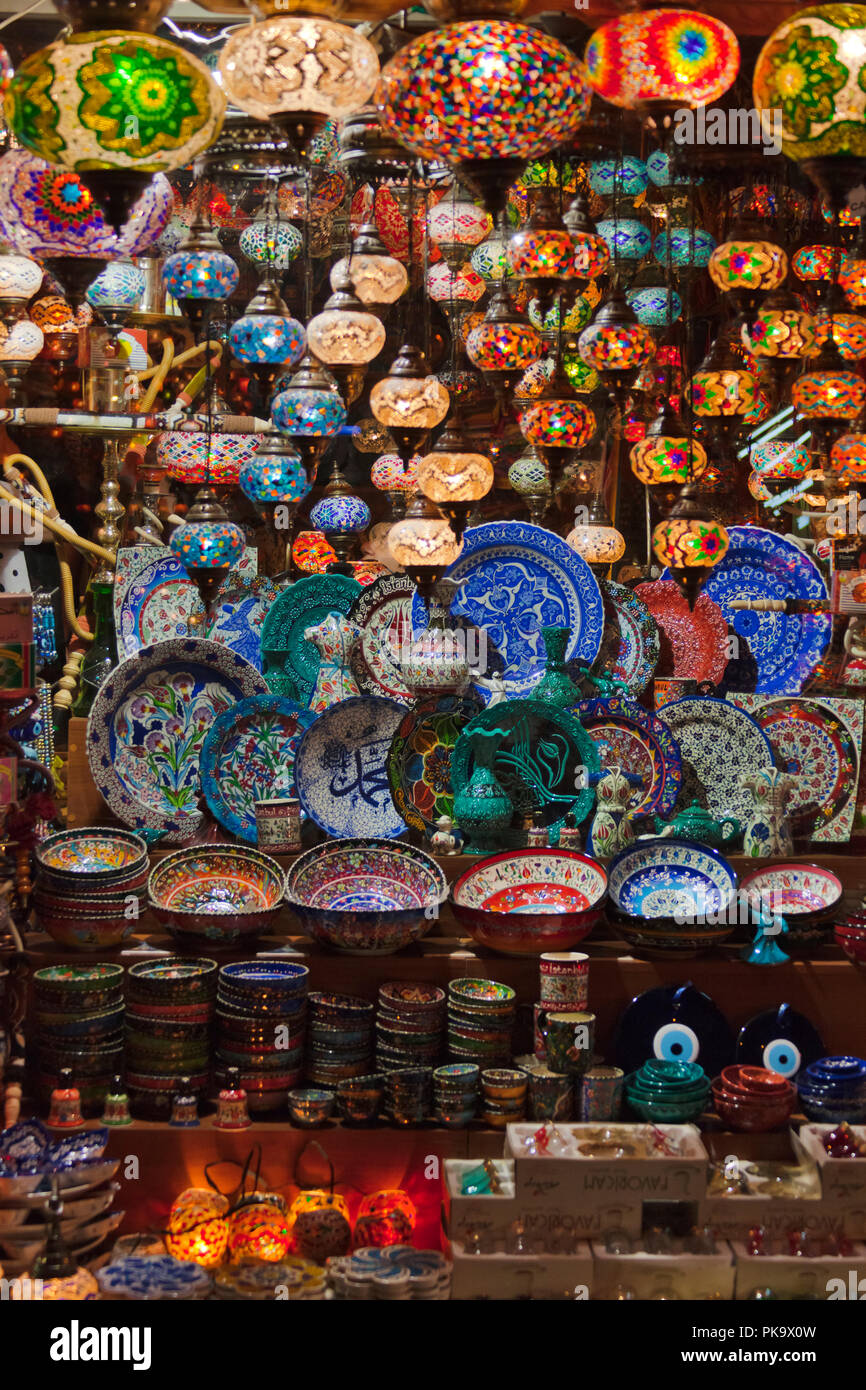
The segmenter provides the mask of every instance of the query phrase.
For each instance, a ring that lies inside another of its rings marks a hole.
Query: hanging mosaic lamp
[[[474,203],[463,200],[446,198],[434,206],[427,214],[427,230],[430,241],[439,249],[450,268],[454,271],[469,258],[473,249],[488,236],[492,229],[492,220],[487,212]]]
[[[866,384],[856,372],[846,369],[843,358],[834,344],[827,344],[810,365],[810,369],[794,382],[791,392],[791,403],[798,415],[809,421],[830,423],[855,419],[866,403]]]
[[[526,288],[547,310],[558,288],[575,276],[575,249],[571,234],[560,215],[553,190],[545,187],[541,191],[528,221],[511,239],[507,252],[508,267],[510,275],[523,281]]]
[[[291,264],[302,252],[305,241],[300,231],[290,223],[277,221],[276,218],[264,217],[254,221],[242,231],[239,240],[239,249],[246,259],[257,264],[265,264],[281,271],[287,270]]]
[[[590,508],[587,521],[575,526],[566,537],[567,544],[580,555],[597,575],[603,576],[616,561],[623,557],[626,547],[626,541],[622,534],[612,523],[602,497],[596,496]]]
[[[653,243],[651,233],[644,221],[637,217],[627,215],[602,218],[596,224],[597,233],[606,243],[610,257],[616,264],[638,262],[650,252]]]
[[[699,479],[707,467],[707,453],[698,439],[689,436],[688,428],[668,401],[658,416],[647,426],[644,438],[632,446],[629,457],[632,472],[638,481],[649,487],[669,489],[673,486],[683,486],[687,481]]]
[[[741,342],[755,358],[794,360],[808,356],[816,343],[816,320],[812,314],[803,309],[798,299],[788,291],[778,290],[769,295],[758,308],[751,323],[742,325]]]
[[[800,477],[811,465],[811,459],[808,449],[803,445],[790,441],[772,440],[752,448],[750,459],[752,470],[761,478],[794,479]]]
[[[197,217],[192,223],[188,237],[177,252],[167,258],[162,268],[162,278],[166,289],[177,302],[197,336],[217,303],[230,297],[239,282],[238,267],[232,258],[223,251],[216,236],[202,217]]]
[[[649,329],[638,322],[621,289],[615,288],[611,293],[591,324],[581,333],[578,343],[579,352],[585,362],[599,372],[602,379],[610,388],[615,399],[621,402],[628,389],[633,383],[641,367],[655,352],[655,342]]]
[[[264,436],[253,453],[240,465],[238,481],[241,489],[250,500],[261,504],[276,505],[287,505],[299,503],[310,493],[311,485],[299,454],[289,437],[275,433]]]
[[[335,553],[336,561],[331,567],[332,572],[345,574],[351,576],[352,570],[351,558],[357,545],[357,537],[369,527],[371,520],[370,509],[362,499],[354,494],[338,466],[335,466],[330,480],[321,498],[311,509],[309,515],[312,525],[322,532]]]
[[[684,225],[672,225],[665,231],[658,234],[652,244],[653,256],[658,263],[666,267],[669,261],[672,267],[681,272],[695,272],[707,266],[716,247],[716,242],[710,233],[701,228]]]
[[[713,104],[731,87],[739,70],[739,48],[734,31],[717,19],[690,10],[670,8],[626,13],[598,27],[589,42],[585,55],[588,79],[594,90],[607,101],[619,107],[649,113],[658,113]]]
[[[640,324],[648,328],[669,328],[682,314],[682,300],[675,290],[660,285],[645,286],[631,289],[626,293],[626,302]]]
[[[493,484],[494,474],[493,464],[487,456],[474,449],[466,437],[459,416],[454,416],[447,421],[432,451],[420,458],[417,469],[418,487],[424,495],[436,504],[448,519],[455,537],[461,539],[471,510],[490,490]]]
[[[430,430],[442,421],[447,414],[450,402],[449,392],[436,376],[431,373],[423,353],[409,343],[403,345],[385,377],[374,386],[370,394],[370,405],[375,418],[391,432],[401,458],[408,462]]]
[[[233,356],[238,360],[256,367],[277,364],[292,366],[300,359],[305,347],[305,333],[303,325],[289,314],[288,308],[271,281],[267,278],[261,284],[242,315],[232,327],[229,340]]]
[[[533,446],[527,446],[525,450],[509,467],[507,477],[512,488],[523,500],[528,510],[531,523],[539,526],[550,505],[552,494],[549,470],[547,465],[537,452]]]
[[[704,419],[729,420],[737,421],[746,416],[758,402],[759,388],[755,374],[742,366],[732,352],[730,344],[723,332],[716,340],[686,387],[685,392],[694,416]]]
[[[841,436],[835,440],[831,448],[829,466],[835,480],[841,484],[862,484],[866,479],[866,433],[850,433]]]
[[[866,319],[861,315],[843,311],[828,306],[817,309],[815,314],[816,342],[822,347],[830,338],[839,350],[842,359],[848,362],[862,360],[866,355]]]
[[[32,297],[39,291],[43,280],[43,270],[36,260],[23,256],[11,254],[0,254],[0,309],[7,326],[16,319]]]
[[[209,433],[198,430],[174,430],[156,436],[156,459],[160,470],[170,477],[189,486],[203,484],[207,479],[212,485],[233,486],[238,483],[241,469],[253,457],[261,437],[254,434],[237,434]]]
[[[591,409],[581,401],[564,397],[550,397],[539,401],[523,411],[519,419],[520,429],[526,440],[540,450],[545,458],[550,450],[572,451],[586,445],[593,436],[597,427],[596,417]],[[561,461],[558,456],[555,461]]]
[[[338,391],[308,351],[302,359],[287,388],[276,396],[272,405],[272,418],[278,431],[298,438],[309,437],[326,439],[337,433],[346,422],[346,407]]]
[[[240,527],[231,522],[209,486],[203,486],[197,493],[182,525],[174,531],[169,542],[169,549],[184,567],[197,587],[205,607],[209,608],[223,579],[243,553],[245,544],[244,533]]]
[[[119,231],[153,174],[183,167],[217,137],[226,109],[225,97],[202,62],[177,45],[159,36],[110,31],[74,33],[23,59],[11,81],[4,106],[7,122],[19,143],[44,160],[76,171],[103,209],[110,225]]]
[[[354,29],[317,16],[281,15],[234,29],[220,52],[218,67],[225,92],[231,103],[260,120],[270,120],[290,136],[301,153],[305,155],[314,137],[332,119],[340,119],[359,109],[371,98],[379,73],[378,55],[370,42]]]
[[[340,272],[332,271],[331,281],[335,291],[326,302],[322,311],[311,319],[307,326],[307,338],[311,352],[326,366],[365,366],[378,355],[385,343],[386,331],[379,317],[366,310],[354,291],[347,265]]]
[[[545,153],[571,138],[589,110],[589,94],[581,63],[564,45],[535,28],[500,20],[488,19],[452,24],[409,41],[383,68],[377,94],[385,125],[406,148],[429,159],[443,159],[451,164],[463,184],[480,197],[492,215],[503,209],[510,187],[530,157]]]
[[[866,308],[866,223],[861,229],[857,242],[851,254],[845,257],[840,267],[837,278],[840,286],[853,308]]]
[[[453,271],[444,260],[429,267],[425,283],[428,297],[435,303],[439,304],[448,317],[461,317],[483,298],[486,292],[485,283],[467,262]]]
[[[511,233],[503,227],[497,227],[488,237],[473,249],[470,259],[471,266],[490,288],[509,276],[507,252]]]
[[[708,263],[708,273],[713,283],[729,297],[740,313],[752,313],[767,293],[781,286],[788,272],[788,259],[784,250],[761,234],[763,229],[756,218],[748,222],[742,221],[735,226],[729,239],[717,246]]]
[[[599,233],[590,215],[588,202],[584,194],[580,191],[561,218],[571,237],[574,255],[573,275],[576,281],[583,283],[596,280],[607,271],[610,260],[610,252],[606,241]]]
[[[682,587],[693,609],[700,588],[710,571],[725,555],[729,546],[728,534],[722,523],[710,515],[694,483],[687,483],[683,488],[676,503],[666,519],[658,524],[653,531],[652,546],[654,555],[659,564],[670,570],[670,577]]]
[[[843,203],[846,194],[862,180],[866,147],[866,89],[862,81],[866,56],[866,6],[833,4],[806,8],[778,25],[760,51],[753,74],[754,106],[777,125],[781,117],[782,152],[800,165],[835,208]]]
[[[388,534],[388,544],[393,559],[415,583],[423,597],[429,600],[434,586],[459,556],[463,542],[455,536],[449,523],[436,504],[419,491],[409,504],[405,517],[394,524]]]
[[[501,397],[516,386],[523,374],[542,355],[542,338],[525,316],[516,309],[504,284],[500,282],[483,321],[469,333],[466,344],[467,357]]]
[[[146,283],[145,274],[143,270],[129,262],[116,261],[108,264],[87,288],[85,296],[88,304],[96,311],[103,322],[116,333],[128,322],[130,314],[140,306]]]
[[[631,154],[592,161],[589,167],[589,185],[592,191],[602,197],[617,198],[622,197],[634,199],[647,189],[648,179],[647,165],[642,160]]]
[[[408,287],[408,273],[403,264],[395,257],[389,255],[374,223],[363,223],[354,239],[349,257],[343,258],[334,265],[330,274],[332,288],[336,289],[335,276],[341,276],[344,268],[348,270],[351,285],[359,300],[365,307],[384,306],[396,302]]]

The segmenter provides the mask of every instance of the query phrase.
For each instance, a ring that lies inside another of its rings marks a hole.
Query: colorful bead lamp
[[[311,485],[299,453],[289,438],[277,434],[265,435],[253,454],[239,468],[239,484],[241,489],[250,500],[265,505],[296,505],[309,494]]]
[[[545,153],[571,138],[589,110],[589,95],[581,63],[566,47],[537,29],[498,19],[453,24],[410,41],[383,68],[377,94],[385,125],[406,148],[429,159],[443,159],[452,165],[463,183],[481,196],[491,214],[503,210],[509,187],[530,157]]]
[[[694,272],[707,266],[716,247],[715,239],[702,228],[674,225],[664,232],[658,234],[652,244],[654,258],[664,267],[669,263],[676,270]]]
[[[419,460],[417,471],[418,488],[427,498],[437,504],[449,521],[452,532],[459,541],[462,537],[470,512],[491,489],[494,477],[493,465],[488,457],[473,449],[466,437],[459,417],[452,417],[446,424],[432,451]]]
[[[291,1240],[288,1202],[275,1192],[252,1192],[241,1198],[229,1216],[228,1253],[233,1261],[251,1259],[275,1262],[283,1259],[289,1250]]]
[[[23,59],[11,81],[5,104],[6,121],[20,143],[44,160],[75,170],[102,206],[111,225],[118,231],[153,174],[183,167],[218,136],[225,111],[225,98],[204,64],[176,44],[152,35],[106,31],[70,35]]]
[[[753,410],[759,399],[759,385],[755,374],[742,366],[732,349],[728,330],[718,337],[686,387],[685,393],[694,416],[703,419],[714,419],[718,422],[729,420],[736,422]]]
[[[689,437],[688,429],[669,403],[647,427],[645,437],[631,447],[629,458],[632,471],[638,481],[651,488],[669,491],[701,476],[707,467],[707,454],[699,440]]]
[[[750,459],[752,470],[762,478],[771,478],[792,479],[800,477],[811,465],[810,453],[803,445],[788,441],[772,440],[752,448]]]
[[[682,301],[676,291],[660,286],[645,286],[641,288],[629,290],[626,295],[627,304],[634,314],[639,324],[647,328],[660,327],[670,327],[682,314]]]
[[[373,93],[379,73],[378,57],[371,43],[357,31],[327,19],[311,16],[297,17],[284,15],[235,29],[220,51],[219,70],[226,95],[235,106],[263,121],[271,120],[290,136],[304,155],[315,136],[333,118],[341,119],[364,105]]]
[[[783,249],[771,241],[735,237],[715,247],[708,264],[708,273],[714,284],[724,293],[728,294],[740,312],[753,311],[767,292],[781,287],[788,270],[788,259]]]
[[[131,263],[111,262],[88,286],[85,297],[89,305],[97,312],[104,323],[117,335],[133,311],[140,306],[146,283],[145,272]]]
[[[188,319],[193,330],[198,334],[216,304],[230,297],[239,282],[239,272],[235,261],[223,251],[217,238],[203,218],[196,218],[192,224],[188,237],[177,252],[167,258],[163,266],[162,277],[166,289],[177,302]]]
[[[7,385],[7,406],[24,406],[23,379],[31,364],[44,347],[44,336],[41,329],[28,318],[16,320],[0,340],[0,366]]]
[[[337,466],[322,497],[309,512],[311,524],[322,532],[333,549],[337,558],[330,570],[352,576],[352,559],[358,536],[369,527],[371,520],[370,509],[362,499],[354,494]]]
[[[232,327],[229,340],[233,356],[239,361],[256,368],[266,369],[274,365],[296,365],[306,347],[306,337],[303,325],[289,314],[288,308],[271,281],[265,279],[247,306],[243,315]]]
[[[866,308],[866,245],[858,241],[858,245],[853,254],[842,263],[838,276],[838,282],[849,302],[855,308]]]
[[[527,223],[510,241],[507,253],[509,274],[523,281],[530,293],[540,300],[543,308],[548,308],[557,290],[575,276],[575,250],[572,236],[559,213],[553,190],[543,187]]]
[[[253,458],[261,439],[259,435],[208,433],[204,431],[177,430],[159,435],[156,441],[156,461],[160,470],[172,478],[188,486],[198,486],[206,481],[219,486],[233,486],[238,483],[241,469]]]
[[[819,308],[816,312],[815,318],[817,343],[822,346],[831,338],[844,360],[849,362],[863,359],[866,355],[866,318],[858,314],[831,309]]]
[[[860,412],[866,403],[866,386],[861,377],[854,372],[833,367],[827,369],[819,368],[804,374],[794,383],[791,393],[791,402],[796,412],[805,419],[836,421],[853,420]]]
[[[444,199],[427,213],[427,228],[429,239],[440,251],[451,269],[455,270],[469,258],[473,249],[487,237],[492,229],[492,220],[489,214],[476,204],[465,200]]]
[[[808,355],[816,343],[816,322],[814,316],[804,310],[794,296],[787,291],[781,290],[770,294],[758,309],[750,324],[742,324],[741,342],[754,357],[795,361]]]
[[[729,547],[728,533],[722,523],[710,515],[700,498],[695,483],[687,483],[667,518],[654,528],[652,540],[653,553],[660,565],[669,569],[671,578],[681,586],[693,608],[699,589],[712,567],[723,558]]]
[[[588,201],[583,193],[579,193],[564,214],[562,219],[571,236],[574,252],[573,277],[582,284],[596,280],[607,271],[610,259],[610,252],[606,241],[599,234],[596,226],[589,214]]]
[[[348,269],[351,285],[362,304],[367,307],[388,305],[397,301],[406,290],[408,283],[408,273],[402,263],[395,257],[388,254],[374,223],[364,223],[360,228],[353,242],[350,256],[337,262],[331,272],[331,286],[336,289],[335,276],[341,275],[344,268]]]
[[[438,304],[449,317],[462,316],[484,297],[487,286],[467,261],[453,270],[444,260],[428,268],[426,280],[427,295],[433,302]]]
[[[209,609],[223,579],[243,553],[245,544],[244,533],[240,527],[229,521],[226,513],[209,487],[205,486],[199,490],[183,524],[174,531],[169,542],[169,549],[185,568],[196,585],[205,607]]]
[[[603,197],[619,197],[636,198],[647,189],[648,179],[647,166],[643,160],[631,155],[624,155],[620,158],[610,158],[592,161],[589,170],[589,185],[593,192]]]
[[[431,374],[423,353],[411,344],[404,344],[385,377],[374,386],[370,394],[370,407],[377,421],[391,432],[401,458],[408,461],[429,432],[445,418],[450,404],[449,392],[436,376]]]
[[[279,393],[272,403],[272,417],[277,430],[299,439],[309,437],[325,440],[338,432],[346,421],[346,407],[341,397],[321,368],[308,353],[302,360],[287,389]]]
[[[307,327],[307,337],[310,349],[319,360],[329,367],[365,367],[378,355],[385,343],[386,331],[380,319],[374,314],[366,310],[354,291],[349,273],[345,270],[321,312],[310,320]]]
[[[830,470],[837,482],[843,484],[862,484],[866,479],[866,435],[858,433],[843,434],[833,442],[830,454]]]
[[[482,278],[489,287],[497,284],[508,276],[508,264],[507,253],[511,235],[506,230],[498,229],[473,249],[470,258],[471,266]]]
[[[555,373],[548,384],[546,397],[526,407],[519,416],[518,422],[521,432],[528,443],[534,447],[547,465],[551,478],[559,477],[577,449],[582,449],[592,438],[596,431],[597,421],[593,411],[583,403],[563,393],[571,388],[566,377]]]
[[[189,1188],[178,1194],[171,1206],[165,1242],[168,1253],[177,1259],[191,1261],[205,1268],[214,1268],[223,1262],[228,1243],[229,1225],[227,1217],[229,1204],[225,1195],[208,1188]]]
[[[588,79],[594,90],[607,101],[622,108],[652,113],[713,104],[729,89],[739,71],[739,48],[734,31],[717,19],[690,10],[670,8],[627,13],[598,27],[589,42],[585,55]]]
[[[655,350],[655,342],[649,329],[639,322],[629,306],[621,289],[614,289],[591,324],[582,332],[578,341],[579,352],[584,361],[598,372],[605,383],[610,387],[613,398],[621,403],[628,389],[633,383],[641,366],[650,359]]]
[[[649,252],[652,246],[652,239],[650,231],[643,221],[633,216],[614,217],[600,219],[597,224],[597,233],[605,241],[611,258],[616,262],[636,262],[642,260]]]
[[[304,243],[302,234],[290,223],[265,218],[254,221],[242,231],[239,240],[240,251],[247,260],[257,264],[266,264],[282,271],[287,270],[291,263],[302,253]]]
[[[372,465],[370,476],[372,485],[387,497],[391,519],[396,520],[405,515],[407,497],[418,492],[417,471],[419,456],[413,456],[406,465],[397,453],[382,454]]]
[[[525,371],[541,356],[543,339],[523,314],[516,309],[503,283],[499,283],[484,320],[470,332],[466,344],[466,352],[469,359],[480,371],[501,397],[516,386]]]
[[[549,471],[547,465],[532,445],[525,450],[508,469],[508,480],[512,488],[523,500],[529,512],[530,520],[535,526],[540,524],[550,504],[552,493]]]
[[[620,531],[612,525],[609,515],[602,499],[596,496],[590,509],[587,522],[574,527],[566,538],[567,544],[580,555],[597,575],[604,575],[615,562],[623,557],[626,547],[625,539]]]

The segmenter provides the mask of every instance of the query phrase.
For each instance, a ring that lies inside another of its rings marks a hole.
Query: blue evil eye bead
[[[669,232],[662,232],[655,239],[652,250],[656,260],[666,266],[668,258],[668,236],[670,236],[670,261],[673,266],[700,268],[706,267],[716,247],[716,240],[702,228],[676,227]]]
[[[145,282],[144,273],[137,267],[131,264],[116,262],[108,265],[87,288],[86,298],[93,308],[112,307],[132,309],[139,304],[144,290]]]
[[[300,253],[303,248],[303,236],[291,223],[273,223],[262,221],[253,223],[242,231],[239,241],[240,249],[245,258],[255,263],[271,265],[278,269],[287,269],[290,264]]]
[[[677,292],[661,287],[646,287],[642,289],[627,292],[626,298],[639,323],[649,327],[660,326],[668,326],[680,317],[682,310],[682,302]]]
[[[233,326],[230,336],[231,351],[237,360],[248,363],[283,364],[293,365],[300,359],[305,347],[306,339],[303,325],[294,318],[275,314],[248,314],[241,317]]]
[[[652,244],[651,234],[643,222],[637,219],[623,218],[625,219],[603,219],[597,223],[596,230],[608,246],[611,256],[615,260],[640,260],[650,251]]]
[[[306,471],[298,455],[288,453],[284,455],[255,455],[240,469],[239,484],[244,494],[254,502],[279,504],[294,503],[302,500],[311,490]]]
[[[359,497],[343,495],[336,495],[329,497],[323,497],[310,511],[309,518],[312,525],[323,532],[343,532],[352,533],[365,530],[370,523],[371,515],[368,506]]]
[[[653,1040],[653,1053],[656,1058],[669,1061],[697,1061],[700,1049],[699,1038],[693,1030],[681,1022],[673,1022],[663,1026],[656,1031]]]
[[[240,558],[244,549],[244,534],[240,527],[228,521],[185,522],[174,532],[169,543],[170,550],[187,570],[196,569],[228,569]]]
[[[648,181],[648,166],[636,156],[625,156],[622,160],[608,159],[591,162],[589,180],[591,190],[602,196],[624,196],[632,198],[636,197],[646,189]]]
[[[778,1038],[770,1041],[763,1049],[763,1065],[768,1069],[788,1078],[795,1076],[800,1070],[802,1063],[802,1054],[795,1044],[787,1038]]]
[[[292,435],[331,436],[338,432],[346,420],[346,407],[338,392],[304,387],[291,387],[275,397],[272,408],[274,424],[280,432]]]
[[[206,250],[180,250],[165,261],[163,272],[163,279],[166,289],[175,299],[194,298],[220,300],[229,298],[238,284],[239,274],[237,265],[229,255],[221,251]]]

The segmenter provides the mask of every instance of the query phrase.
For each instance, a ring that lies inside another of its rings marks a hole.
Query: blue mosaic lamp
[[[329,572],[353,575],[352,557],[359,535],[367,529],[372,518],[368,505],[353,493],[339,466],[335,465],[331,478],[320,501],[309,511],[310,521],[313,526],[323,532],[336,554],[338,561],[329,566]]]
[[[130,262],[114,262],[108,264],[88,287],[85,296],[87,301],[109,327],[119,329],[127,320],[131,312],[140,304],[145,286],[145,273]]]
[[[223,251],[216,236],[203,218],[196,218],[191,225],[189,235],[179,250],[165,260],[162,274],[166,290],[178,303],[197,335],[214,304],[229,298],[238,284],[239,272],[235,261]]]
[[[663,286],[646,286],[626,292],[626,298],[628,303],[639,323],[649,327],[668,327],[680,317],[682,310],[682,302],[680,296],[674,291]]]
[[[242,529],[230,520],[211,489],[206,485],[199,490],[183,524],[173,532],[168,548],[184,567],[196,585],[205,607],[209,609],[222,581],[244,552],[245,538]]]
[[[707,266],[716,247],[715,239],[705,230],[684,225],[671,227],[669,231],[660,233],[653,242],[653,254],[660,264],[667,265],[669,257],[671,266],[680,269],[698,270]],[[667,246],[670,237],[670,250]]]
[[[270,280],[264,280],[247,306],[244,315],[231,327],[230,342],[232,353],[237,360],[255,367],[267,367],[273,365],[296,365],[304,350],[306,337],[303,325],[289,314],[289,309]]]
[[[272,406],[273,421],[279,431],[295,437],[311,436],[326,439],[337,433],[346,421],[346,407],[340,395],[311,355],[307,353],[302,360],[288,387],[277,395]]]
[[[593,161],[590,166],[589,183],[592,191],[602,196],[622,196],[635,198],[646,189],[648,182],[648,165],[635,156],[624,156],[621,160],[614,158]]]
[[[601,219],[597,224],[596,229],[607,245],[612,259],[616,261],[639,261],[651,250],[652,238],[649,230],[641,220],[631,217]]]
[[[303,249],[303,236],[292,223],[279,222],[269,217],[253,222],[242,231],[239,241],[239,247],[245,258],[257,264],[267,264],[281,271],[286,270]]]
[[[239,484],[241,489],[250,500],[261,504],[290,505],[297,504],[309,494],[311,485],[298,451],[288,438],[275,433],[265,436],[253,455],[240,469]]]

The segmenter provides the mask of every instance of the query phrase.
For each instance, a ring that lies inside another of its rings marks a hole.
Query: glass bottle
[[[89,645],[82,664],[79,682],[79,692],[72,708],[72,717],[86,717],[90,710],[99,687],[117,664],[116,635],[113,606],[114,583],[94,580],[89,586],[94,620],[94,640]]]

